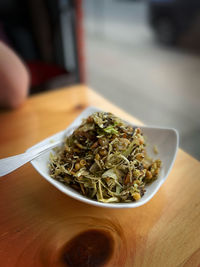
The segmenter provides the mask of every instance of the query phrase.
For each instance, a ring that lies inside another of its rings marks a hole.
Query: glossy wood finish
[[[0,179],[0,265],[4,267],[22,266],[76,266],[75,259],[79,258],[78,266],[125,266],[129,267],[136,266],[161,266],[170,267],[175,266],[194,267],[200,265],[200,167],[199,162],[180,149],[174,166],[167,180],[153,199],[145,205],[135,209],[115,210],[93,207],[72,199],[63,194],[48,183],[36,172],[30,164],[25,165],[13,173]],[[41,140],[65,128],[85,108],[90,104],[112,112],[121,117],[140,125],[140,122],[113,105],[91,90],[82,85],[68,88],[34,96],[28,99],[24,106],[17,110],[0,113],[0,158],[23,152],[27,148]],[[74,260],[72,250],[77,256]],[[87,260],[94,265],[85,264]],[[83,246],[88,247],[85,251]],[[74,251],[76,247],[78,251]]]

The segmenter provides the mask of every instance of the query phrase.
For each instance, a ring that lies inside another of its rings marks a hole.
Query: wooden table
[[[189,267],[200,266],[200,163],[180,149],[175,164],[167,180],[153,199],[144,206],[133,209],[115,210],[93,207],[70,198],[60,192],[47,182],[28,164],[0,180],[0,266],[4,267],[60,266],[126,266],[130,267],[134,266],[167,267],[180,266]],[[10,156],[24,151],[29,147],[46,137],[63,129],[72,122],[81,111],[89,105],[93,105],[114,113],[127,120],[140,124],[138,120],[127,114],[85,86],[77,86],[34,96],[28,99],[24,106],[17,110],[0,113],[0,158]]]

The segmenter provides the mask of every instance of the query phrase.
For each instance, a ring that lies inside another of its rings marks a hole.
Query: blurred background
[[[0,0],[0,38],[18,53],[28,66],[32,78],[30,94],[32,94],[78,83],[85,83],[122,108],[148,125],[157,125],[177,128],[180,134],[180,147],[198,159],[200,159],[200,28],[200,0],[194,0],[77,0]]]

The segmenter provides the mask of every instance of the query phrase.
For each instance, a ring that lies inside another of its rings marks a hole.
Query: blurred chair
[[[0,3],[0,38],[15,50],[22,58],[28,66],[32,78],[31,89],[31,93],[47,90],[65,85],[77,83],[82,83],[85,81],[84,55],[84,47],[82,25],[83,18],[82,13],[82,0],[8,0],[2,0]]]

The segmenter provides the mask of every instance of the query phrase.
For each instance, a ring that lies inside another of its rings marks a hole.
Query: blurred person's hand
[[[23,103],[27,96],[30,82],[30,79],[28,71],[23,63],[19,57],[8,47],[0,41],[0,107],[16,108],[18,107]]]

